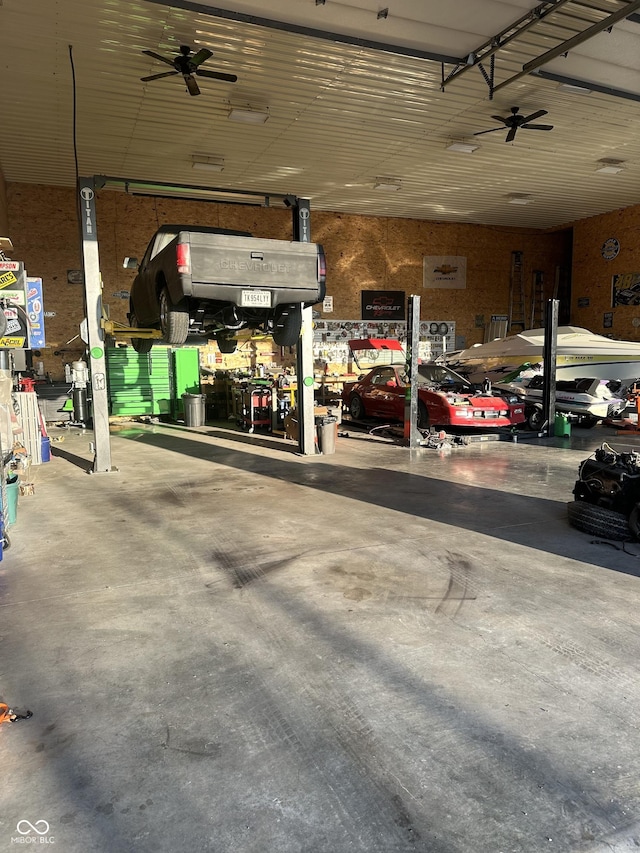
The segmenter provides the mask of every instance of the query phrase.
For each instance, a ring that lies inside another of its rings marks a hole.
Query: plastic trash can
[[[19,479],[17,475],[10,475],[6,481],[5,489],[7,505],[6,508],[2,507],[4,518],[4,523],[6,527],[16,523],[17,519],[18,500],[19,492]]]
[[[567,416],[561,413],[556,413],[554,425],[554,433],[556,437],[567,437],[571,436],[571,425]]]
[[[321,454],[325,455],[334,454],[336,445],[337,429],[338,418],[334,416],[322,416],[315,419],[316,428],[318,439],[318,448]]]
[[[201,394],[197,394],[183,393],[182,398],[184,407],[185,423],[187,427],[198,427],[205,425],[205,395]]]

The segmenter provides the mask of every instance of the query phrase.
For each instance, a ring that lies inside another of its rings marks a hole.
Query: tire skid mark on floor
[[[264,746],[286,744],[308,764],[312,764],[339,807],[342,822],[352,844],[368,835],[372,839],[384,839],[384,850],[396,853],[407,853],[424,848],[416,846],[421,836],[409,818],[406,807],[399,807],[407,793],[397,783],[397,777],[385,773],[373,757],[379,752],[373,733],[363,714],[346,694],[336,689],[334,678],[324,678],[316,685],[308,678],[301,682],[296,671],[295,696],[306,703],[305,716],[309,714],[318,721],[310,739],[308,725],[301,718],[289,691],[275,686],[275,680],[267,680],[262,673],[263,667],[256,662],[252,680],[257,680],[262,701],[251,709],[255,728],[260,731]],[[241,586],[246,602],[250,603],[254,619],[265,650],[283,660],[288,658],[291,641],[290,634],[285,638],[274,626],[274,620],[259,589],[255,588],[255,581],[267,581],[268,576],[257,563],[250,570],[251,586]],[[231,578],[242,578],[247,566],[238,566],[233,554],[225,553],[218,547],[216,555],[223,569]],[[375,818],[371,816],[372,788],[376,799]],[[323,749],[314,748],[313,741],[319,738],[323,741]],[[364,852],[371,849],[371,840],[361,848]],[[330,754],[332,758],[322,761],[317,757]]]
[[[483,745],[470,743],[460,755],[460,772],[454,781],[446,771],[444,779],[439,769],[447,764],[436,759],[431,773],[436,775],[437,782],[424,789],[414,780],[415,792],[408,789],[401,766],[395,771],[387,760],[383,765],[378,756],[415,751],[416,743],[410,743],[404,735],[399,736],[387,722],[385,726],[384,743],[378,738],[365,713],[351,697],[338,686],[345,680],[344,667],[329,656],[323,656],[322,663],[324,672],[315,678],[296,682],[296,694],[304,698],[320,713],[324,724],[331,728],[331,741],[337,743],[341,750],[375,792],[375,801],[385,827],[391,821],[406,831],[415,850],[447,850],[442,840],[426,839],[431,833],[424,826],[426,814],[445,813],[450,807],[449,800],[455,798],[451,788],[457,788],[463,798],[469,777],[465,769],[476,776],[481,773],[486,789],[504,793],[512,781],[521,781],[525,771],[518,777],[515,770],[508,779],[504,773],[497,781],[491,759]],[[269,634],[269,627],[273,622],[271,612],[260,596],[260,590],[254,589],[251,597],[252,611],[261,621],[260,634]],[[289,645],[282,641],[280,633],[271,632],[266,647],[281,659],[286,659]],[[296,642],[296,625],[285,633],[290,642]],[[478,802],[477,820],[482,820],[483,803]],[[344,786],[338,786],[336,790],[344,800]],[[286,697],[289,693],[281,688],[278,694]],[[313,664],[313,655],[309,652],[309,662]],[[454,746],[460,752],[460,744],[455,741]],[[514,758],[514,768],[520,766]],[[434,808],[433,800],[439,801]],[[417,816],[412,819],[412,810]]]
[[[505,610],[500,613],[500,622],[502,627],[514,627],[523,640],[528,637],[537,645],[541,643],[555,654],[559,654],[579,668],[603,680],[603,689],[609,690],[615,685],[617,690],[634,695],[638,679],[616,666],[613,660],[604,656],[599,656],[592,651],[580,646],[568,635],[560,634],[556,631],[542,632],[532,630],[524,618],[510,613]],[[460,561],[452,560],[449,569],[452,579],[465,590],[465,595],[475,598],[487,598],[486,583],[473,568],[474,559],[472,555],[466,556],[459,553]],[[640,709],[630,703],[629,710],[636,724],[640,723]],[[519,577],[518,582],[534,589],[534,581],[526,581]],[[429,556],[433,560],[433,551]],[[535,587],[539,592],[539,583]],[[564,680],[561,686],[566,687]],[[622,642],[620,648],[625,649]]]
[[[273,765],[276,769],[279,761],[296,762],[310,778],[316,792],[312,795],[317,802],[324,795],[336,821],[340,824],[350,849],[368,853],[372,850],[381,849],[395,853],[415,853],[422,850],[406,838],[407,832],[396,823],[397,813],[390,814],[383,801],[377,802],[377,808],[372,809],[371,779],[361,772],[362,768],[354,768],[351,754],[344,756],[341,746],[327,736],[326,727],[318,710],[314,714],[308,706],[309,695],[304,684],[299,685],[295,698],[261,673],[256,663],[252,668],[250,682],[245,681],[243,689],[248,700],[245,712],[252,729],[252,741],[260,743],[265,751],[286,749],[283,756],[273,756]],[[310,713],[316,720],[316,725],[310,726],[308,720]],[[306,699],[305,708],[299,709],[300,699]],[[255,701],[255,693],[259,694],[259,700]]]
[[[377,764],[376,755],[383,750],[378,750],[374,731],[366,717],[349,696],[336,687],[344,674],[337,670],[319,682],[308,678],[296,685],[298,695],[306,698],[323,710],[323,721],[332,727],[335,741],[343,752],[380,794],[387,806],[393,796],[418,799],[422,794],[408,792],[390,769]],[[481,597],[485,591],[483,582],[474,571],[474,557],[460,552],[446,552],[442,557],[443,563],[448,566],[452,586],[458,584],[464,596]],[[268,637],[268,646],[285,660],[288,646],[277,632],[271,630],[272,621],[259,587],[249,591],[252,611],[260,624],[260,634]],[[540,642],[540,635],[529,629],[524,620],[514,616],[501,615],[501,627],[509,626],[524,636],[525,644],[529,647]],[[583,820],[593,819],[594,813],[605,828],[612,825],[611,811],[598,807],[595,800],[588,810],[584,802],[576,806],[577,811],[583,813]],[[477,772],[478,764],[487,758],[482,748],[475,757],[469,755],[470,766],[474,766]],[[571,793],[559,786],[555,795],[561,801]],[[589,671],[596,675],[606,673],[606,667],[593,666]],[[322,665],[330,674],[336,667],[331,661],[324,660]],[[432,620],[433,616],[424,610],[418,610],[420,619]],[[254,575],[264,581],[268,577],[256,566]],[[409,606],[412,602],[415,613],[415,601],[409,596],[399,596]],[[553,643],[543,636],[544,644],[553,651]],[[275,697],[281,696],[286,708],[287,694],[281,691]],[[432,564],[435,558],[432,549],[428,555]],[[441,603],[449,601],[447,589]],[[503,653],[502,649],[496,645],[496,652]],[[416,835],[411,843],[417,843]],[[457,607],[454,617],[459,613]],[[384,827],[389,821],[383,821]]]

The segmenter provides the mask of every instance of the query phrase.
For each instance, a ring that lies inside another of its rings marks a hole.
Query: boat
[[[629,404],[627,398],[620,395],[624,386],[621,380],[610,380],[591,377],[582,377],[574,379],[560,379],[556,381],[555,411],[576,417],[579,425],[589,428],[594,426],[601,420],[611,418],[619,418]],[[495,383],[493,387],[504,393],[516,394],[525,403],[525,415],[530,429],[538,429],[542,426],[544,378],[540,364],[535,366],[525,363],[515,372],[505,377],[503,381]]]
[[[614,340],[577,326],[560,326],[557,331],[556,381],[586,378],[613,380],[620,380],[628,387],[640,378],[640,342]],[[486,379],[496,383],[525,363],[542,365],[545,329],[533,329],[483,344],[478,344],[463,350],[443,354],[439,359],[449,367],[476,383]]]

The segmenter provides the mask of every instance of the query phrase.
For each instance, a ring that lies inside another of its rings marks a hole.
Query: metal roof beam
[[[640,94],[629,91],[607,86],[589,81],[570,77],[539,69],[531,73],[535,76],[551,81],[587,90],[590,92],[595,92],[633,101],[640,102]]]
[[[504,46],[541,21],[550,13],[557,10],[573,0],[546,0],[520,18],[508,27],[492,37],[474,51],[450,73],[444,82],[442,89],[444,90],[445,85],[465,72],[481,63],[486,59],[494,54]]]
[[[435,62],[456,65],[461,62],[460,57],[437,53],[360,37],[318,29],[220,8],[195,0],[145,0],[149,3],[196,12],[205,15],[245,23],[290,33],[298,34],[357,47],[376,50],[414,58],[430,60]],[[565,0],[556,0],[557,3]]]
[[[511,77],[494,87],[494,92],[527,75],[561,55],[565,54],[575,47],[589,40],[601,32],[607,30],[640,8],[640,0],[630,0],[624,7],[573,37],[561,43],[535,59],[523,65],[522,71]]]

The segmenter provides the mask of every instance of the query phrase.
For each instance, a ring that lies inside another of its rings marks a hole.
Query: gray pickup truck
[[[250,233],[189,225],[164,225],[154,235],[139,265],[135,259],[127,259],[124,266],[138,270],[130,292],[130,327],[159,329],[163,332],[162,343],[176,346],[188,342],[215,338],[221,351],[230,354],[237,346],[236,332],[246,328],[270,334],[278,346],[293,346],[300,336],[302,308],[324,300],[326,267],[323,248],[318,244],[252,237]],[[131,338],[137,352],[149,352],[153,339]]]

